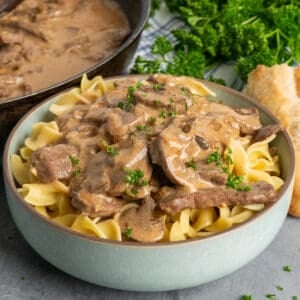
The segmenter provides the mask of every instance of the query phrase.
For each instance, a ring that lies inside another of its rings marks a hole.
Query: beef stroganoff
[[[79,87],[62,94],[50,108],[53,117],[53,121],[36,123],[18,154],[11,155],[11,163],[14,176],[19,185],[19,191],[23,198],[44,216],[59,224],[84,234],[107,239],[145,242],[176,241],[211,235],[246,221],[267,205],[277,200],[277,192],[284,183],[280,176],[280,163],[275,148],[269,145],[281,129],[278,124],[263,126],[260,121],[258,111],[254,108],[233,108],[206,98],[215,95],[204,84],[192,78],[156,74],[142,80],[138,77],[131,76],[104,81],[99,75],[91,80],[84,76]]]

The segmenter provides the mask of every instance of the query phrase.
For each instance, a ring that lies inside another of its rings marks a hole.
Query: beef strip
[[[31,168],[40,181],[44,183],[48,183],[57,180],[67,180],[71,177],[73,169],[72,162],[70,156],[76,157],[78,153],[77,148],[72,145],[66,144],[58,144],[51,146],[46,146],[39,149],[32,153],[30,160],[31,164]]]
[[[126,203],[124,200],[113,197],[108,196],[104,194],[98,193],[99,194],[87,192],[89,191],[80,190],[79,192],[71,192],[72,205],[79,210],[85,215],[92,217],[108,217],[118,212],[122,206]]]
[[[225,185],[226,182],[228,177],[228,174],[226,173],[219,167],[215,164],[209,164],[205,161],[197,161],[196,163],[195,161],[196,170],[200,177],[206,180],[208,180],[215,185]]]
[[[137,125],[143,124],[145,120],[143,116],[139,116],[131,112],[127,112],[122,110],[118,108],[114,108],[111,112],[107,114],[107,120],[103,127],[105,131],[110,137],[113,143],[116,143],[122,140],[127,138],[131,131],[134,131]]]
[[[133,185],[126,182],[127,170],[141,170],[143,174],[143,180],[149,183],[152,173],[152,169],[148,159],[146,141],[142,139],[136,139],[116,144],[111,146],[119,150],[115,157],[104,150],[92,155],[87,163],[85,170],[77,177],[72,179],[70,183],[70,188],[73,202],[75,203],[76,207],[80,207],[83,212],[87,214],[98,211],[97,205],[99,196],[102,200],[105,197],[112,198],[119,197],[141,199],[150,194],[150,185]],[[101,215],[105,214],[104,209],[101,208]]]
[[[271,203],[277,201],[277,193],[272,185],[263,181],[253,183],[249,183],[250,191],[239,191],[231,188],[227,188],[223,186],[217,187],[200,189],[196,192],[187,194],[185,193],[181,193],[177,195],[171,194],[171,196],[160,201],[159,205],[162,210],[169,214],[174,215],[186,208],[199,208],[216,207],[224,204],[230,207],[237,205],[245,205],[253,203]]]
[[[189,192],[193,192],[201,188],[212,187],[212,182],[207,178],[201,177],[195,170],[188,165],[190,161],[205,160],[211,152],[218,151],[223,152],[224,147],[229,144],[231,138],[238,138],[240,133],[237,123],[233,120],[229,119],[226,115],[218,114],[213,114],[203,115],[199,114],[186,117],[178,116],[168,127],[161,131],[157,138],[152,141],[152,145],[149,146],[152,162],[160,165],[168,178],[173,183],[185,186]],[[199,135],[204,139],[207,145],[207,147],[199,146]]]

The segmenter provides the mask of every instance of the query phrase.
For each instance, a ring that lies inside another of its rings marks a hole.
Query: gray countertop
[[[37,254],[26,242],[18,231],[10,215],[6,200],[1,176],[0,187],[0,299],[96,299],[161,299],[166,300],[170,299],[235,300],[241,299],[242,294],[252,295],[252,300],[265,299],[267,294],[274,294],[278,297],[273,299],[289,300],[295,295],[300,300],[300,220],[288,216],[278,235],[265,251],[249,264],[232,274],[219,280],[200,286],[188,289],[165,292],[151,293],[129,292],[116,290],[90,284],[79,280],[55,268]],[[291,268],[291,272],[287,272],[282,269],[288,264]],[[283,290],[278,290],[277,286],[281,286]]]

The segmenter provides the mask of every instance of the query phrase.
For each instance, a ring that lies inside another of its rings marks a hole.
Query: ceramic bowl
[[[96,284],[117,289],[137,291],[160,291],[187,288],[206,283],[217,279],[229,274],[246,265],[264,250],[276,236],[286,217],[292,194],[295,164],[293,147],[290,139],[285,130],[279,134],[274,142],[279,154],[282,168],[282,176],[285,182],[279,193],[279,200],[266,208],[244,223],[218,234],[204,238],[170,243],[149,243],[119,242],[89,237],[62,227],[38,214],[35,210],[20,197],[11,171],[10,156],[17,151],[31,131],[31,127],[35,122],[49,119],[48,108],[57,98],[51,97],[34,108],[21,119],[10,134],[6,144],[3,159],[4,178],[7,198],[11,214],[18,228],[24,237],[36,252],[59,269],[83,280]],[[248,97],[232,89],[207,82],[207,86],[216,93],[216,97],[228,105],[236,105],[242,107],[255,107],[260,111],[262,124],[279,122],[272,114]]]
[[[132,31],[130,34],[118,48],[109,56],[101,60],[91,67],[67,79],[48,87],[20,97],[8,99],[0,102],[0,121],[1,127],[0,136],[0,140],[4,140],[13,126],[17,121],[21,117],[31,108],[38,103],[51,95],[74,85],[79,84],[83,74],[86,73],[89,77],[93,77],[98,74],[105,76],[109,76],[123,74],[127,73],[127,68],[135,53],[140,39],[141,34],[148,20],[150,12],[150,0],[127,0],[129,1],[116,0],[124,12],[129,22]],[[2,147],[0,145],[0,153]]]

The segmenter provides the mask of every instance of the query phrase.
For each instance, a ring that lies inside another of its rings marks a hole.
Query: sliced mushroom
[[[280,131],[282,130],[282,126],[279,124],[270,124],[263,127],[257,131],[251,140],[251,142],[252,144],[257,142],[262,141],[274,134],[276,134]]]
[[[144,199],[142,205],[138,208],[131,208],[127,210],[120,216],[119,221],[120,226],[123,233],[127,228],[131,230],[130,238],[137,241],[142,242],[156,242],[162,239],[164,234],[164,216],[156,217],[153,215],[154,205],[154,200],[149,196]]]

